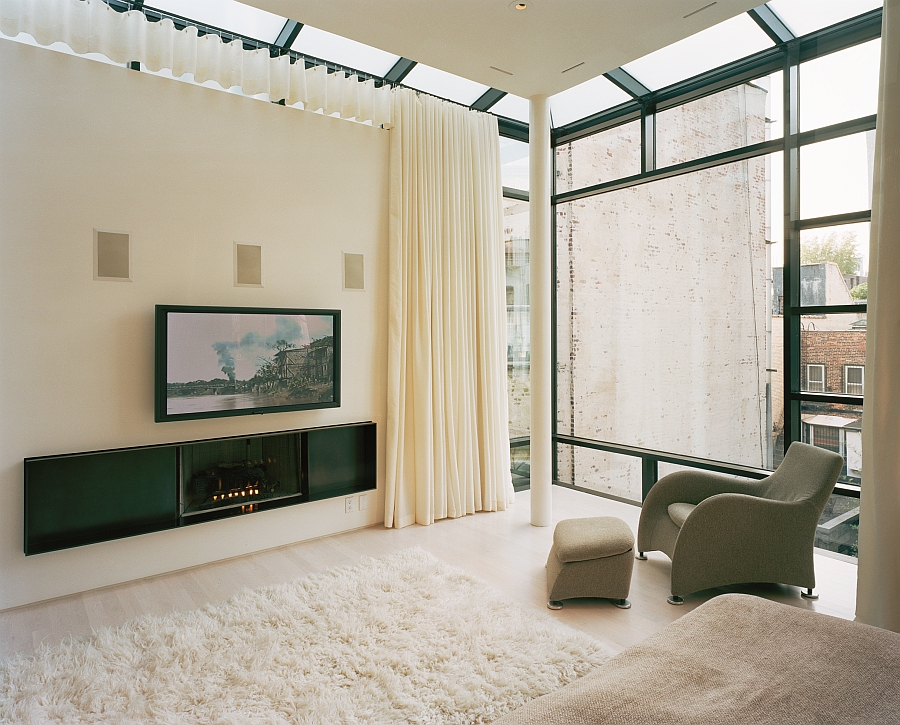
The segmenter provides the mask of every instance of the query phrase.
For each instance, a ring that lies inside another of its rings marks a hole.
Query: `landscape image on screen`
[[[335,350],[334,319],[331,315],[295,315],[193,312],[170,312],[167,317],[166,414],[173,415],[335,402],[334,354]]]

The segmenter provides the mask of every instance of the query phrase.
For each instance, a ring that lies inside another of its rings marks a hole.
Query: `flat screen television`
[[[340,310],[333,310],[156,305],[155,418],[156,422],[336,407],[340,406]]]

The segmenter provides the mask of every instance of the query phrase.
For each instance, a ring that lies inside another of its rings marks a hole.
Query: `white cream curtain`
[[[506,380],[505,260],[502,239],[502,193],[497,118],[405,89],[394,92],[391,140],[388,378],[385,525],[396,527],[506,508],[513,496],[510,472]]]
[[[324,65],[306,69],[303,62],[291,64],[288,55],[271,58],[268,49],[244,51],[240,39],[226,44],[215,34],[200,36],[193,26],[178,31],[170,19],[150,23],[140,10],[118,13],[100,0],[0,0],[0,32],[11,38],[26,32],[43,46],[62,41],[78,54],[99,53],[118,63],[139,61],[153,72],[168,68],[177,77],[190,73],[199,84],[211,79],[226,89],[237,86],[248,95],[267,93],[272,101],[284,99],[289,106],[302,101],[305,110],[317,111],[386,126],[390,125],[391,92],[388,87],[376,88],[372,80],[361,81],[343,73],[328,73]]]
[[[866,370],[863,427],[863,467],[860,509],[857,620],[900,633],[900,446],[896,443],[900,426],[900,385],[897,374],[900,364],[900,0],[885,0],[882,33],[881,77],[876,136],[873,204],[869,264]]]

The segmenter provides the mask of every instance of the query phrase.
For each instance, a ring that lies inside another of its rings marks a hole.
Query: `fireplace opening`
[[[289,434],[231,439],[184,445],[181,450],[182,516],[194,515],[218,509],[235,508],[245,513],[256,511],[260,502],[302,496],[301,473],[301,443],[299,434]]]

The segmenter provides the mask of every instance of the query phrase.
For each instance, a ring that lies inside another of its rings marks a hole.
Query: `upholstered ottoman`
[[[547,574],[548,608],[561,609],[563,599],[582,597],[609,598],[619,608],[631,608],[628,599],[632,574],[634,537],[628,525],[620,519],[613,517],[572,518],[560,521],[554,530],[553,543],[546,566]]]

